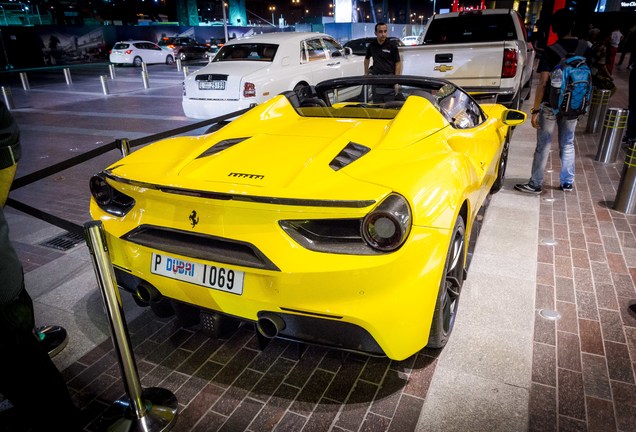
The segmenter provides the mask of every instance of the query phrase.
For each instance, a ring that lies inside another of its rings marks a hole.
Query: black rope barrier
[[[121,140],[116,140],[94,149],[78,155],[66,160],[15,179],[12,184],[11,191],[28,185],[87,161],[115,149],[118,149]],[[199,122],[137,139],[129,141],[130,147],[136,147],[163,139],[224,121],[243,114],[251,109],[251,107],[221,116]],[[65,220],[49,213],[42,211],[12,198],[8,198],[6,205],[29,215],[66,230],[74,234],[78,234],[83,237],[84,231],[82,226]]]

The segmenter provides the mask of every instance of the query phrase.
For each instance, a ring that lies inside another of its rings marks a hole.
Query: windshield
[[[443,18],[433,19],[426,30],[424,42],[426,44],[478,43],[479,42],[488,42],[508,40],[514,40],[516,37],[514,23],[509,14],[468,14],[458,16],[454,18]]]
[[[222,47],[214,58],[213,62],[238,61],[273,61],[279,45],[270,44],[244,43],[246,44],[239,44],[225,45]]]

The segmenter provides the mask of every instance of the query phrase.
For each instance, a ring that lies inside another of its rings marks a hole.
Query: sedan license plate
[[[217,266],[192,262],[156,253],[152,254],[151,272],[166,277],[234,294],[241,295],[243,290],[244,272]]]
[[[199,89],[202,90],[225,90],[225,85],[226,81],[220,80],[215,80],[211,81],[199,81]]]

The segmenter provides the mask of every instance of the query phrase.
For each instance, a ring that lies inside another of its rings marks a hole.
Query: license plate
[[[225,90],[225,85],[226,81],[220,80],[215,80],[211,81],[199,81],[199,89],[202,90]]]
[[[158,275],[234,294],[241,295],[243,290],[244,272],[230,269],[218,266],[191,262],[161,254],[153,253],[152,255],[151,272]]]

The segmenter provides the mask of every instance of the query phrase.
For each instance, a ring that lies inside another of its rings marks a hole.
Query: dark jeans
[[[79,411],[73,404],[63,378],[33,333],[34,323],[33,302],[24,288],[12,303],[0,306],[0,393],[10,401],[23,421],[19,422],[25,428],[17,430],[49,431],[80,431]],[[0,424],[0,430],[5,430]]]

